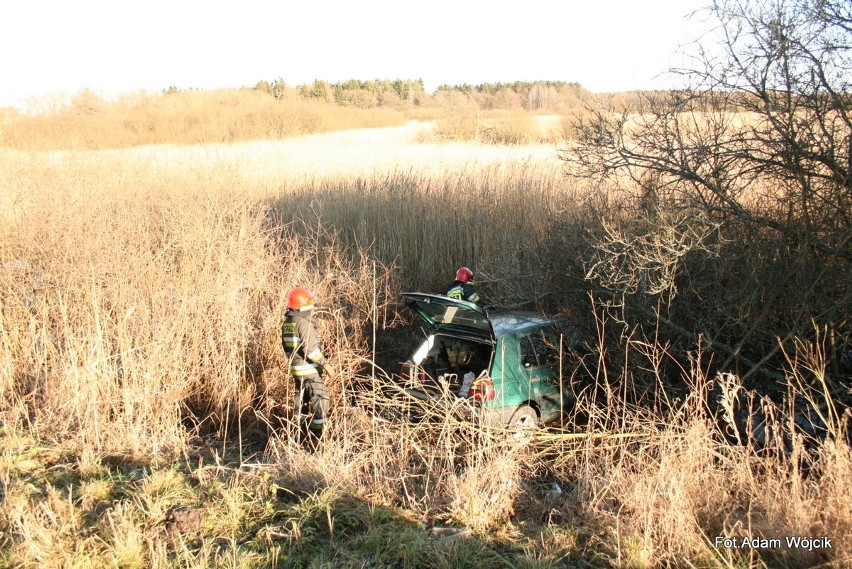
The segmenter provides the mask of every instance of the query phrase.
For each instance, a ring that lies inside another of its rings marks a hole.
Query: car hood
[[[431,328],[432,332],[447,332],[489,341],[493,343],[495,338],[494,329],[485,309],[473,303],[440,295],[421,293],[405,292],[401,295],[407,300],[406,305],[410,308]]]

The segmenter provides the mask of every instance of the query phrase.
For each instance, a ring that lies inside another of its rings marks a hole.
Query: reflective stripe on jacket
[[[301,376],[319,373],[316,369],[325,363],[325,358],[320,349],[318,336],[310,318],[310,313],[305,313],[288,308],[282,328],[281,334],[284,351],[288,358],[291,373],[295,376]]]
[[[457,299],[476,303],[480,300],[480,296],[472,284],[455,281],[453,286],[449,290],[446,296]]]

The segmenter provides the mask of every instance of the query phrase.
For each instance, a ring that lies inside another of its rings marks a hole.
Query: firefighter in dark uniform
[[[312,320],[312,313],[316,299],[315,295],[307,288],[294,288],[289,294],[286,314],[282,327],[282,341],[285,354],[288,359],[290,372],[295,381],[296,412],[298,416],[305,400],[310,401],[311,419],[309,429],[311,434],[317,438],[321,437],[328,412],[329,401],[325,384],[320,373],[324,372],[329,373],[330,369],[319,345],[319,339]]]
[[[471,269],[467,267],[461,267],[457,270],[453,284],[445,296],[475,303],[479,302],[481,298],[475,287],[475,276]]]

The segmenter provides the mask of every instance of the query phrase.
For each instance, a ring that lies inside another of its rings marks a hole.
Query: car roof
[[[508,312],[489,313],[489,318],[495,331],[495,336],[500,337],[513,333],[530,329],[534,329],[546,324],[556,321],[551,318],[544,317],[532,312],[510,311]]]

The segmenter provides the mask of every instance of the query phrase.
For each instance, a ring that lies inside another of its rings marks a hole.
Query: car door
[[[429,327],[432,333],[440,332],[453,336],[469,338],[487,342],[493,345],[495,341],[495,333],[491,322],[485,309],[473,303],[444,296],[424,293],[406,292],[400,294],[406,299],[406,305],[416,313]]]
[[[519,339],[523,372],[530,386],[530,390],[539,406],[542,421],[547,422],[560,418],[563,408],[563,402],[568,394],[564,393],[563,386],[560,380],[565,371],[561,369],[562,341],[562,335],[556,326],[550,324],[521,335]]]

